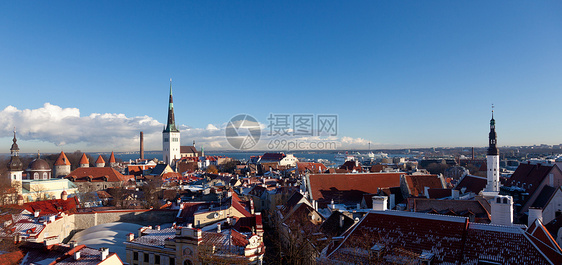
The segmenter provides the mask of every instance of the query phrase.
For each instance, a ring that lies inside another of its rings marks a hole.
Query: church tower
[[[13,143],[10,150],[11,152],[11,156],[10,160],[7,165],[9,177],[10,179],[10,183],[13,187],[16,182],[17,182],[21,184],[22,178],[23,169],[23,165],[22,162],[19,157],[19,148],[17,144],[16,133],[15,128],[14,131]]]
[[[175,159],[181,159],[180,148],[180,131],[176,128],[175,121],[173,105],[172,88],[172,81],[170,78],[170,91],[169,98],[168,117],[167,124],[163,132],[163,161],[171,167]]]
[[[487,183],[486,187],[482,193],[486,196],[494,196],[498,194],[500,189],[499,170],[499,151],[497,147],[497,135],[495,129],[495,121],[493,115],[493,109],[492,112],[492,117],[490,121],[489,145],[486,157],[487,159]]]

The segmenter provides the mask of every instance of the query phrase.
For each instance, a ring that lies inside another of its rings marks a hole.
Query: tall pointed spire
[[[492,117],[490,121],[490,125],[489,142],[489,146],[487,154],[490,155],[498,155],[499,153],[499,151],[497,147],[497,134],[495,130],[495,121],[493,116],[494,112],[493,108],[495,107],[492,104]]]
[[[165,130],[164,128],[164,132],[178,132],[180,131],[176,128],[175,121],[173,105],[172,86],[172,80],[170,77],[170,86],[169,99],[168,118],[167,124]]]

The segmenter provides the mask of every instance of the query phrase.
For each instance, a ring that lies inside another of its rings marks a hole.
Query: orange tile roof
[[[313,199],[318,200],[324,198],[323,193],[333,191],[331,190],[348,191],[354,190],[356,191],[360,191],[364,193],[376,193],[381,188],[400,187],[400,176],[405,173],[350,173],[348,174],[312,174],[309,176],[310,184],[309,188]]]
[[[95,163],[98,164],[105,163],[105,162],[101,155],[99,155]]]
[[[63,165],[71,165],[67,157],[63,151],[62,150],[56,161],[54,165],[56,166]]]
[[[109,159],[109,163],[116,163],[116,161],[115,156],[113,151],[112,151]]]
[[[89,161],[85,153],[84,152],[80,160],[79,164],[89,164]]]

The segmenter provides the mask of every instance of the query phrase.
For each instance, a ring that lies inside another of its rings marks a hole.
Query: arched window
[[[42,179],[46,180],[47,178],[47,174],[45,171],[43,174],[43,178]]]
[[[497,199],[497,203],[501,203],[501,198],[498,197]]]
[[[38,180],[39,178],[39,174],[38,173],[34,173],[34,180]]]
[[[505,204],[509,203],[508,202],[507,198],[503,198],[503,203]]]

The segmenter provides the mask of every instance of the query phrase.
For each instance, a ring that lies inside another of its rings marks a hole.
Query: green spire
[[[168,115],[168,119],[166,129],[165,127],[164,132],[178,132],[180,131],[176,128],[175,121],[173,106],[172,86],[172,80],[170,77],[170,87]]]

